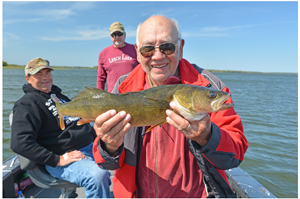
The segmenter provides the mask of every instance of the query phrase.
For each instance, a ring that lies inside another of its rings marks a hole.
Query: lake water
[[[213,73],[217,76],[228,86],[231,91],[236,111],[241,117],[243,122],[245,135],[249,142],[249,147],[245,155],[245,159],[240,166],[243,169],[263,185],[276,196],[282,198],[298,198],[298,74],[268,74],[246,73]],[[3,69],[3,160],[5,160],[14,154],[10,149],[10,128],[8,118],[10,112],[16,100],[23,96],[22,85],[26,82],[24,76],[24,70],[18,69]],[[62,88],[64,94],[71,98],[80,90],[85,86],[91,86],[96,87],[96,81],[97,71],[92,69],[72,69],[68,70],[56,70],[52,72],[55,84]]]

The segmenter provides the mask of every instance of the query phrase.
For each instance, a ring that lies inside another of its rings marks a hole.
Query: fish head
[[[233,107],[233,103],[230,102],[232,100],[226,101],[231,98],[231,94],[225,92],[204,87],[198,86],[184,86],[184,85],[174,93],[172,102],[173,101],[178,108],[179,114],[189,120],[199,120],[203,117],[208,113],[210,113],[228,109],[229,108]]]
[[[193,92],[192,101],[193,107],[194,109],[199,111],[208,113],[215,112],[228,109],[233,107],[233,103],[225,103],[227,100],[231,98],[231,94],[226,92],[207,88],[204,88],[204,87],[199,89],[195,88]]]

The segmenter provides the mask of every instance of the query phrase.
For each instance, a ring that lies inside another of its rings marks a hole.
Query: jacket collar
[[[145,78],[146,78],[145,72],[142,67],[140,63],[128,76],[120,85],[119,88],[119,93],[131,92],[140,91],[144,89],[145,82],[146,82]],[[188,84],[202,86],[206,87],[209,83],[209,81],[202,76],[187,60],[183,59],[182,58],[179,62],[179,67],[181,82],[183,84]]]

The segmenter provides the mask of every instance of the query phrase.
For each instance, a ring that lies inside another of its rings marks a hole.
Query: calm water
[[[241,116],[243,123],[246,136],[249,142],[249,148],[245,155],[245,159],[241,165],[242,170],[243,169],[263,185],[277,197],[294,198],[298,198],[298,76],[286,74],[266,74],[232,73],[214,73],[231,89],[236,112]],[[3,161],[14,154],[10,149],[10,129],[8,117],[15,101],[19,99],[23,94],[21,90],[22,86],[25,82],[24,74],[24,70],[12,69],[3,69]],[[80,69],[73,69],[69,70],[57,70],[53,71],[54,84],[62,88],[64,94],[71,98],[81,89],[85,86],[96,86],[96,70]]]

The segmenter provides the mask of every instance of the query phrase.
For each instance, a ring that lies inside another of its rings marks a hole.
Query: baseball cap
[[[111,34],[117,31],[124,33],[125,31],[124,26],[119,22],[115,22],[113,23],[112,23],[109,29],[110,30],[110,34]]]
[[[38,57],[34,59],[33,59],[27,63],[27,65],[25,67],[25,75],[29,75],[27,74],[33,75],[35,74],[42,69],[47,68],[51,69],[52,70],[54,69],[50,67],[50,62],[48,60]]]

